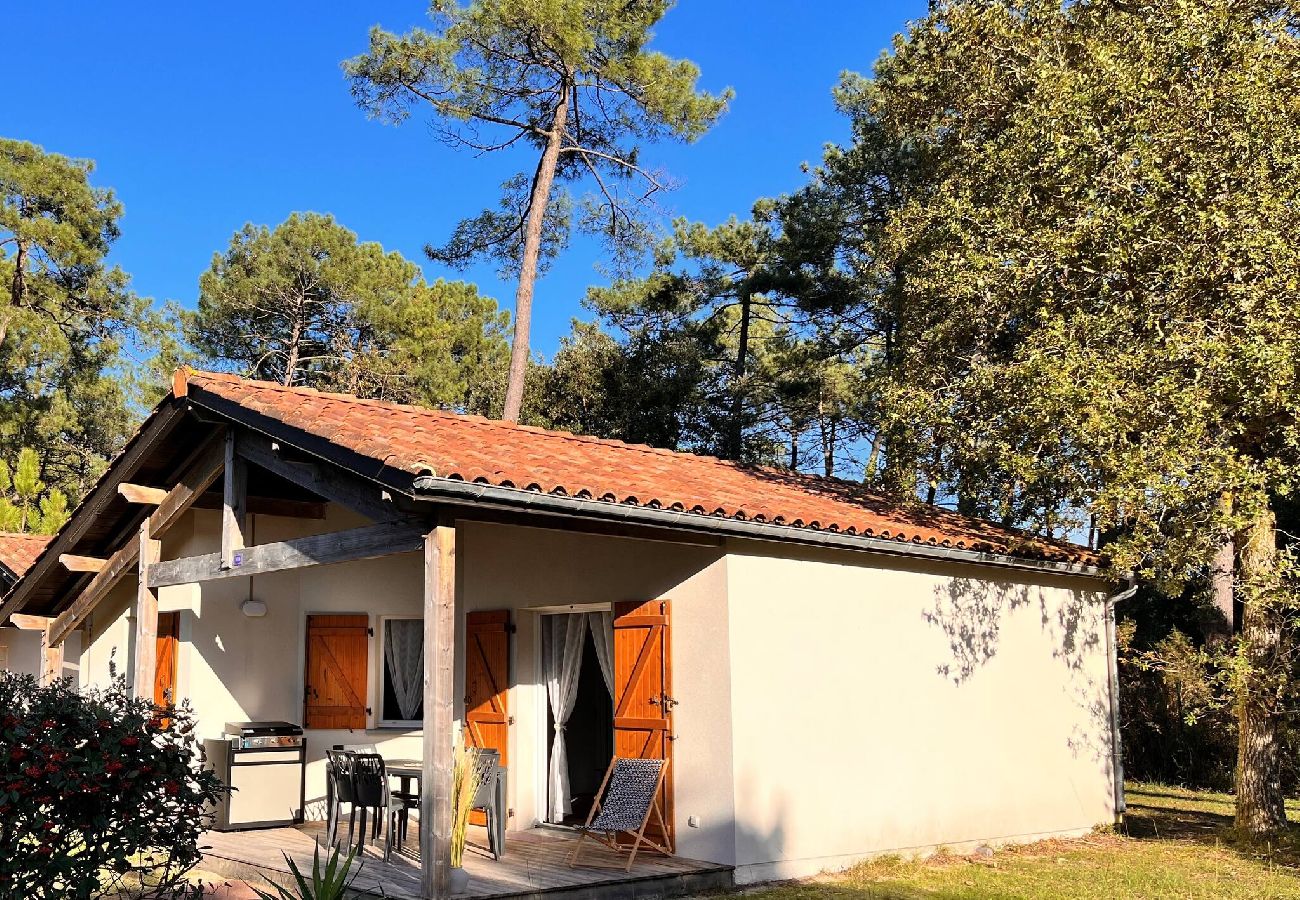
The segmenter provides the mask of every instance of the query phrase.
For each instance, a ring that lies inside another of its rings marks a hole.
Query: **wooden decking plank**
[[[638,858],[630,874],[621,869],[619,854],[590,843],[584,846],[582,861],[596,864],[570,868],[567,863],[574,836],[545,830],[513,833],[507,837],[506,853],[500,861],[493,860],[486,850],[486,834],[482,828],[474,828],[464,863],[470,879],[466,900],[501,900],[505,898],[532,898],[550,894],[578,896],[587,889],[609,888],[608,894],[621,896],[666,895],[652,882],[681,880],[677,894],[688,889],[687,880],[700,876],[702,886],[714,888],[730,884],[730,867],[679,858],[663,858],[649,854]],[[205,858],[238,866],[251,866],[267,872],[273,878],[290,873],[283,854],[288,853],[300,868],[310,869],[318,837],[324,834],[319,822],[300,827],[226,833],[211,832],[205,835]],[[411,900],[421,895],[418,843],[409,836],[406,846],[394,854],[391,863],[382,861],[382,845],[366,844],[362,856],[363,864],[353,888],[366,893],[380,893],[395,900]]]

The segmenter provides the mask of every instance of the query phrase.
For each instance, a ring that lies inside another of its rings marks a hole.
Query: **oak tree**
[[[1105,548],[1114,565],[1175,583],[1208,566],[1226,532],[1237,534],[1236,582],[1246,613],[1232,671],[1240,734],[1237,776],[1237,825],[1256,833],[1284,827],[1281,730],[1294,688],[1290,661],[1298,597],[1288,543],[1276,528],[1277,505],[1293,495],[1300,466],[1300,246],[1296,187],[1300,182],[1300,45],[1295,4],[1273,0],[1181,0],[1152,7],[1109,0],[996,0],[941,2],[878,63],[872,81],[860,83],[857,111],[886,142],[925,158],[880,230],[865,271],[896,288],[896,354],[888,371],[887,414],[928,437],[937,449],[929,470],[939,482],[980,484],[983,504],[1048,533],[1080,533],[1091,516],[1112,539]]]

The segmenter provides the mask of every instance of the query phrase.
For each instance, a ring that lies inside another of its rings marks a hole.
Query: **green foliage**
[[[6,460],[0,459],[0,531],[52,534],[58,531],[70,516],[68,497],[58,487],[49,487],[41,478],[41,460],[33,448],[21,448],[12,468]]]
[[[377,243],[359,243],[355,234],[323,214],[294,214],[274,229],[249,223],[233,236],[227,252],[215,255],[210,269],[201,276],[198,310],[187,322],[188,337],[195,347],[206,356],[238,367],[243,374],[288,385],[313,383],[335,375],[345,366],[354,342],[356,308],[362,304],[380,305],[396,300],[411,288],[419,270],[396,253],[385,253]]]
[[[1122,743],[1126,776],[1137,779],[1231,791],[1236,754],[1237,729],[1232,712],[1223,655],[1206,649],[1177,628],[1146,644],[1136,640],[1137,622],[1130,620],[1117,626]],[[1295,769],[1290,767],[1288,782],[1294,783]]]
[[[805,205],[834,210],[832,221],[853,221],[865,244],[836,267],[868,290],[845,309],[865,311],[859,339],[884,354],[881,427],[921,484],[932,482],[974,512],[1058,534],[1079,530],[1090,513],[1119,539],[1108,547],[1119,566],[1141,566],[1177,581],[1204,559],[1219,528],[1215,502],[1226,490],[1237,498],[1236,525],[1273,492],[1289,492],[1295,461],[1296,345],[1297,207],[1286,199],[1297,174],[1296,40],[1286,25],[1286,9],[1273,3],[1187,2],[1139,8],[1109,0],[1064,4],[1036,2],[941,3],[878,63],[874,80],[846,77],[837,98],[853,120],[855,144],[832,150]],[[806,237],[814,261],[831,258],[806,215],[786,232]]]
[[[46,152],[27,142],[0,138],[0,302],[0,457],[12,460],[23,446],[34,448],[43,461],[42,478],[71,496],[80,497],[123,443],[131,425],[130,396],[114,374],[130,364],[125,351],[165,328],[146,302],[130,293],[123,271],[105,266],[105,257],[119,233],[117,223],[123,209],[111,192],[89,183],[94,164]]]
[[[184,875],[202,858],[197,843],[205,825],[204,809],[223,790],[213,773],[199,771],[193,716],[187,706],[159,710],[149,701],[132,698],[120,679],[109,689],[78,692],[66,681],[40,687],[31,676],[0,672],[0,861],[0,898],[38,900],[108,896],[140,877],[156,889],[183,884]]]
[[[509,316],[490,298],[481,296],[473,284],[439,280],[430,285],[420,281],[405,292],[381,303],[372,298],[361,301],[356,312],[360,332],[357,350],[353,355],[339,388],[368,397],[483,414],[498,411],[508,357]]]
[[[403,402],[478,412],[487,412],[505,371],[507,318],[490,298],[480,296],[473,285],[457,282],[424,283],[417,267],[395,252],[385,253],[378,244],[358,242],[356,235],[327,216],[296,213],[275,229],[247,224],[201,278],[198,310],[186,317],[186,332],[202,358],[252,377]],[[181,362],[179,346],[163,347],[167,359]]]
[[[295,881],[296,892],[267,879],[275,893],[270,893],[255,887],[251,888],[261,900],[343,900],[351,895],[349,888],[363,867],[359,865],[355,871],[350,871],[357,853],[354,847],[344,859],[337,848],[332,848],[326,865],[322,870],[319,846],[313,853],[313,865],[310,880],[304,876],[288,853],[283,853]]]
[[[834,346],[832,335],[815,329],[796,303],[810,280],[785,268],[778,250],[782,239],[769,202],[761,202],[752,220],[731,219],[714,228],[680,219],[675,222],[672,235],[657,246],[653,269],[646,277],[618,279],[609,287],[590,289],[587,302],[620,334],[623,357],[672,357],[687,383],[665,393],[660,389],[662,413],[678,424],[668,443],[650,442],[676,449],[689,449],[747,462],[782,463],[797,469],[804,461],[803,451],[811,437],[819,468],[832,475],[844,460],[847,444],[856,437],[858,380],[848,358]],[[634,371],[647,369],[644,361],[626,365]],[[646,378],[665,382],[661,370]]]

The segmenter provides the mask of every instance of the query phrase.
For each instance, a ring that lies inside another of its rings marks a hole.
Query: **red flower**
[[[41,844],[35,852],[39,855],[48,856],[52,854],[52,847],[47,844]]]
[[[108,720],[100,720],[98,723],[98,727],[102,730],[108,731],[112,728],[112,722]]]
[[[121,761],[113,760],[104,767],[107,773],[114,774],[123,770],[125,766]]]
[[[139,738],[134,736],[124,736],[119,742],[121,746],[130,748],[139,745]]]
[[[173,796],[178,795],[180,788],[180,784],[174,780],[168,780],[164,785],[166,793]]]
[[[31,778],[37,778],[44,774],[44,769],[40,766],[33,765],[28,767],[24,770],[24,774]]]
[[[10,756],[11,760],[18,761],[24,759],[28,752],[22,748],[16,748],[11,751]]]
[[[44,771],[48,774],[54,774],[60,771],[60,767],[56,764],[51,762],[44,767]]]
[[[48,729],[52,729],[58,726],[58,722],[53,719],[44,719],[41,724],[43,728]]]

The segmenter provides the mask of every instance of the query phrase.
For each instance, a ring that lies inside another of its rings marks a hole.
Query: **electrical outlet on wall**
[[[700,828],[700,821],[699,816],[694,815],[689,816],[687,821],[688,827],[695,828]]]

